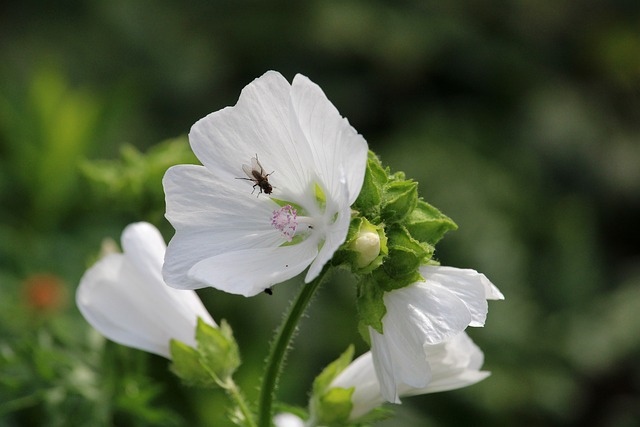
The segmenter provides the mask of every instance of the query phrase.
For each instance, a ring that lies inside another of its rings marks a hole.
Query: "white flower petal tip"
[[[276,427],[304,427],[305,425],[304,421],[299,417],[293,414],[289,413],[279,413],[274,417],[273,422]]]
[[[122,236],[123,253],[110,254],[100,260],[85,272],[76,293],[77,306],[87,321],[103,335],[115,342],[170,358],[169,341],[173,338],[194,346],[195,342],[194,332],[198,316],[211,325],[217,326],[194,291],[177,290],[166,286],[162,279],[161,268],[165,251],[165,243],[157,229],[148,223],[135,223],[126,227]]]
[[[366,142],[338,112],[319,87],[299,74],[290,85],[278,72],[269,71],[244,88],[236,105],[210,114],[193,125],[189,137],[192,149],[204,166],[180,165],[169,168],[163,180],[167,207],[166,216],[176,231],[167,249],[163,271],[165,281],[174,288],[193,289],[209,286],[228,292],[248,296],[255,295],[308,269],[305,281],[314,280],[345,239],[349,225],[351,203],[356,199],[363,183],[368,151]]]
[[[425,346],[421,353],[422,363],[430,373],[430,378],[424,386],[414,387],[401,381],[392,385],[378,380],[375,357],[372,352],[368,352],[357,358],[332,381],[331,387],[350,388],[355,388],[352,398],[353,407],[350,416],[350,420],[356,420],[386,402],[400,404],[400,397],[404,397],[452,390],[472,385],[488,377],[491,373],[484,371],[480,371],[483,361],[483,353],[464,332],[445,342],[438,344]]]
[[[425,365],[422,355],[425,348],[431,348],[459,338],[468,326],[477,327],[484,325],[488,310],[487,299],[496,299],[503,296],[496,287],[483,275],[473,270],[434,266],[425,266],[419,269],[425,280],[384,294],[384,303],[387,311],[382,320],[384,335],[370,328],[373,358],[383,397],[390,402],[399,402],[400,388],[405,386],[414,389],[423,389],[425,384],[432,383],[434,375],[429,364]],[[456,341],[458,346],[466,345],[472,351],[470,344]],[[483,374],[474,374],[474,378],[484,378]]]

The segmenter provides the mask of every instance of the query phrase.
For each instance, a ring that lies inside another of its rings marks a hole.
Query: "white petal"
[[[399,395],[397,389],[397,382],[395,377],[394,364],[395,362],[391,354],[389,346],[384,336],[378,333],[373,328],[369,327],[371,342],[371,347],[372,357],[377,377],[379,381],[381,394],[386,401],[394,403],[400,403]]]
[[[384,335],[408,335],[421,348],[424,343],[435,344],[445,341],[461,332],[468,326],[472,319],[466,304],[456,295],[447,289],[424,282],[419,282],[410,286],[386,293],[384,299],[387,312],[383,319]]]
[[[100,260],[83,275],[76,294],[77,306],[90,324],[108,338],[121,344],[169,357],[169,339],[174,338],[191,345],[195,345],[194,330],[198,316],[211,325],[216,325],[195,293],[191,291],[180,291],[167,287],[161,279],[158,259],[162,261],[164,242],[158,232],[150,224],[139,223],[128,226],[123,235],[124,254],[112,254]]]
[[[195,165],[178,165],[168,169],[163,179],[163,184],[166,195],[167,208],[166,217],[176,228],[194,228],[198,227],[213,228],[240,233],[274,231],[270,224],[272,211],[280,206],[266,197],[262,197],[251,194],[251,185],[241,180],[235,180],[228,183],[222,182],[204,167]]]
[[[304,421],[296,415],[289,413],[279,413],[274,417],[273,422],[276,427],[304,427]]]
[[[317,277],[326,263],[333,257],[333,255],[344,242],[348,232],[351,216],[351,212],[350,205],[345,202],[349,194],[346,191],[346,182],[341,183],[345,190],[341,195],[343,199],[341,204],[340,201],[327,200],[326,210],[332,213],[328,217],[333,217],[333,212],[337,212],[337,217],[334,223],[325,226],[324,230],[317,230],[324,232],[324,236],[325,240],[317,256],[311,265],[304,281],[308,283]]]
[[[353,405],[350,416],[351,421],[360,417],[382,404],[384,400],[380,392],[380,386],[376,374],[371,352],[366,352],[348,365],[331,383],[330,387],[344,388],[347,389],[354,387],[355,389],[352,395],[351,400]]]
[[[425,347],[428,362],[431,366],[433,375],[431,380],[427,387],[420,389],[406,389],[401,391],[402,396],[408,396],[452,390],[474,384],[488,377],[491,373],[484,371],[479,371],[483,358],[483,353],[464,332],[444,343]]]
[[[317,255],[317,244],[312,237],[298,244],[274,248],[266,248],[250,249],[228,252],[202,260],[192,267],[188,273],[190,278],[229,293],[251,296],[255,295],[276,284],[294,277],[305,269]]]
[[[169,168],[163,180],[167,202],[167,218],[177,230],[169,245],[163,269],[164,279],[170,286],[183,289],[196,289],[207,285],[189,278],[187,274],[190,268],[202,260],[225,252],[260,247],[275,247],[283,242],[282,235],[270,225],[272,211],[279,207],[268,198],[251,195],[248,189],[222,186],[216,178],[204,167],[191,165],[182,165]]]
[[[166,246],[163,238],[159,231],[151,224],[143,222],[139,222],[128,225],[124,230],[122,234],[121,241],[123,250],[134,265],[136,265],[138,271],[148,276],[149,281],[162,281],[161,272]]]
[[[87,271],[82,278],[76,294],[76,299],[79,309],[87,321],[97,330],[110,339],[121,344],[169,357],[167,340],[166,345],[162,345],[163,338],[157,329],[153,327],[152,321],[137,309],[136,302],[132,299],[127,301],[122,295],[122,289],[118,285],[122,276],[127,276],[128,271],[123,254],[112,254],[102,259]],[[129,328],[128,325],[137,325],[137,328]],[[129,284],[133,281],[129,279]]]
[[[310,181],[309,172],[313,170],[313,162],[307,141],[294,140],[291,131],[290,85],[283,76],[271,70],[244,88],[236,105],[212,113],[195,123],[190,132],[189,137],[192,149],[201,162],[224,182],[243,175],[241,167],[257,154],[261,163],[268,173],[275,172],[269,179],[275,187],[274,194],[277,198],[278,188],[287,188],[299,194],[306,190]]]
[[[485,285],[482,280],[487,278],[474,270],[466,269],[459,269],[451,267],[431,266],[422,266],[420,271],[429,286],[434,287],[439,287],[444,290],[447,290],[454,294],[462,300],[471,314],[472,319],[468,326],[483,326],[485,322],[488,310],[488,304],[486,298],[486,294]]]
[[[420,343],[416,352],[416,346],[417,342],[410,332],[399,334],[390,333],[385,330],[385,334],[381,335],[371,327],[370,332],[374,365],[381,387],[381,393],[385,400],[395,403],[400,403],[399,396],[399,387],[403,384],[416,388],[426,387],[431,375],[430,368],[426,361]]]
[[[291,99],[293,108],[300,124],[300,128],[311,147],[315,165],[325,185],[334,199],[339,199],[342,188],[340,181],[343,173],[346,177],[347,187],[350,197],[348,201],[348,206],[352,204],[358,196],[363,182],[367,158],[367,143],[338,111],[328,99],[320,87],[303,75],[296,75],[292,84]]]

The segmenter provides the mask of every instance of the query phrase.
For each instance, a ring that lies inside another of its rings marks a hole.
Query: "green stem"
[[[251,427],[256,427],[256,423],[254,417],[254,415],[251,411],[243,395],[240,391],[236,383],[230,378],[229,378],[223,387],[226,391],[229,397],[237,406],[246,422],[244,425]]]
[[[309,283],[301,286],[301,290],[289,310],[277,332],[270,351],[267,361],[260,391],[258,412],[259,418],[259,427],[271,427],[272,423],[272,407],[275,390],[282,368],[283,361],[290,346],[290,342],[296,329],[300,319],[311,299],[329,269],[325,268],[316,279]]]

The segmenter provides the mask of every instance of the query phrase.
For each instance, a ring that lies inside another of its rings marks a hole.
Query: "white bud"
[[[353,243],[352,248],[358,253],[357,264],[358,268],[363,268],[367,266],[377,258],[380,253],[381,244],[380,243],[380,237],[377,231],[366,230],[368,231],[361,231],[360,233]]]

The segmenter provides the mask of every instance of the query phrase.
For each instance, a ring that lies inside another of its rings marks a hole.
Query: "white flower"
[[[429,378],[427,384],[420,388],[414,388],[406,384],[399,384],[398,391],[399,396],[411,396],[451,390],[468,386],[476,383],[491,375],[486,371],[480,371],[483,361],[483,353],[473,342],[466,333],[462,332],[445,342],[432,345],[427,344],[421,353],[422,363],[429,372]],[[350,416],[351,421],[359,418],[384,403],[374,366],[371,352],[367,352],[355,360],[332,381],[331,387],[338,387],[347,389],[354,387],[355,389],[351,398],[353,406]]]
[[[373,360],[381,387],[381,393],[387,401],[398,403],[402,387],[421,389],[428,385],[431,375],[429,365],[424,363],[423,349],[425,345],[433,345],[445,342],[465,330],[467,326],[479,327],[484,325],[488,309],[487,299],[505,299],[499,290],[483,275],[473,270],[434,266],[422,266],[420,271],[425,280],[384,294],[384,303],[387,311],[382,320],[383,326],[383,335],[370,327]]]
[[[176,288],[193,289],[209,286],[231,293],[251,296],[297,275],[309,267],[305,279],[307,283],[317,277],[324,265],[345,240],[350,220],[350,206],[358,196],[364,178],[367,156],[367,143],[337,111],[318,86],[302,75],[297,75],[290,85],[279,73],[270,71],[244,88],[236,105],[213,113],[200,120],[192,127],[189,137],[192,149],[204,166],[180,165],[169,168],[163,180],[166,196],[166,216],[177,231],[168,246],[163,273],[167,283]]]
[[[161,271],[166,245],[158,230],[150,224],[141,222],[128,225],[122,233],[122,245],[124,253],[114,253],[107,255],[86,271],[81,280],[76,295],[77,304],[82,314],[89,323],[103,335],[115,342],[170,358],[169,341],[173,338],[195,347],[195,328],[198,316],[213,326],[217,326],[194,291],[172,289],[163,282]]]
[[[274,418],[274,425],[277,427],[304,427],[305,423],[302,419],[295,415],[290,413],[278,413]]]

